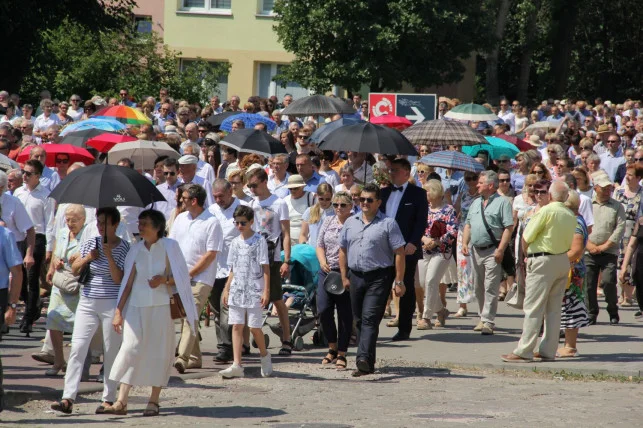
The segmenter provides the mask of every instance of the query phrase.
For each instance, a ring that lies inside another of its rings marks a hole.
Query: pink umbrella
[[[381,116],[373,116],[368,120],[374,124],[383,125],[400,131],[410,127],[413,123],[404,117],[397,116],[393,115],[383,115]]]
[[[110,133],[104,133],[90,139],[86,142],[87,146],[93,147],[102,153],[106,153],[117,144],[127,142],[137,141],[137,138],[132,137],[127,135],[123,135]]]

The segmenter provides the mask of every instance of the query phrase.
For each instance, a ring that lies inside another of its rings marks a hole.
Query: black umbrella
[[[324,140],[325,137],[333,131],[340,127],[355,124],[363,121],[356,118],[349,118],[343,117],[339,119],[325,124],[324,124],[316,130],[314,131],[309,140],[311,142],[317,144]]]
[[[287,153],[286,149],[280,141],[263,131],[252,129],[242,129],[229,134],[220,141],[220,144],[234,149],[241,152],[253,153],[268,157],[278,153]]]
[[[239,111],[235,112],[227,111],[228,112],[223,112],[219,114],[213,115],[212,115],[206,119],[206,121],[210,126],[215,127],[219,127],[226,118],[243,113],[245,113],[243,111]]]
[[[315,115],[346,114],[353,114],[356,112],[352,105],[349,104],[338,98],[334,98],[321,95],[312,95],[307,97],[299,99],[293,102],[281,111],[282,115],[302,116]]]
[[[59,203],[72,203],[85,205],[98,208],[104,207],[127,206],[145,207],[154,202],[166,200],[156,187],[146,178],[131,168],[101,164],[96,164],[75,170],[62,180],[60,184],[48,195]]]
[[[344,126],[338,128],[327,135],[319,146],[320,150],[349,151],[395,155],[407,155],[418,156],[417,151],[407,138],[398,131],[388,127],[367,122],[363,122],[355,124]]]
[[[86,142],[90,139],[102,134],[109,133],[120,134],[116,132],[111,132],[95,128],[91,129],[87,129],[71,132],[63,137],[60,144],[70,144],[78,147],[87,148]]]

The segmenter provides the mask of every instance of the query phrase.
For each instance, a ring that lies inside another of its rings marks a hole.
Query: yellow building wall
[[[181,0],[166,0],[164,18],[164,42],[172,48],[181,52],[181,57],[188,59],[200,57],[209,61],[225,61],[231,64],[228,80],[228,96],[237,95],[244,101],[258,92],[258,80],[257,75],[259,63],[290,63],[295,56],[286,52],[278,41],[275,33],[272,28],[275,22],[272,17],[260,15],[261,0],[232,0],[231,14],[226,15],[180,11]]]

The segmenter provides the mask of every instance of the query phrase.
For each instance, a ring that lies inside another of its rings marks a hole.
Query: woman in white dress
[[[124,275],[117,302],[117,306],[112,323],[116,332],[123,334],[123,342],[109,376],[110,380],[121,383],[117,401],[105,410],[106,414],[126,415],[128,395],[132,386],[152,386],[152,392],[143,416],[156,416],[159,412],[159,398],[162,387],[167,386],[173,363],[176,344],[174,326],[170,310],[170,297],[175,286],[185,310],[187,320],[194,332],[197,319],[196,309],[192,295],[187,265],[177,242],[168,238],[163,238],[165,229],[165,218],[161,212],[154,210],[145,210],[139,216],[139,229],[141,241],[132,247],[125,260]]]

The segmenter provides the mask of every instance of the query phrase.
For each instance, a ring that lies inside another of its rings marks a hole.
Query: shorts
[[[241,324],[242,325],[246,325],[246,315],[247,317],[247,326],[250,328],[261,328],[263,324],[263,315],[261,307],[251,308],[247,308],[236,306],[229,306],[228,319],[228,324],[231,325]]]
[[[283,296],[281,275],[280,274],[280,269],[283,262],[277,261],[270,264],[270,282],[269,280],[270,288],[270,294],[269,296],[270,302],[281,301]]]

